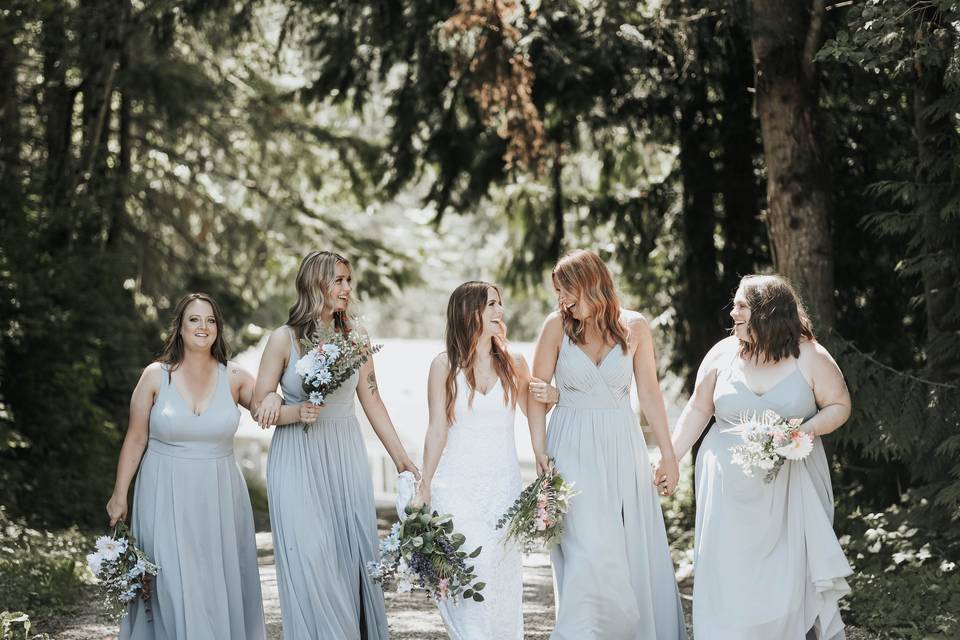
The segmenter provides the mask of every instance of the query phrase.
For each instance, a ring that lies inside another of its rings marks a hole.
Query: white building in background
[[[428,423],[427,390],[427,376],[432,359],[445,348],[441,340],[384,339],[377,341],[383,344],[383,349],[375,356],[379,390],[405,447],[417,464],[421,462],[423,441]],[[246,410],[241,409],[242,417],[235,444],[238,461],[247,475],[265,482],[267,453],[273,429],[260,429]],[[368,461],[378,505],[392,504],[394,500],[395,468],[373,431],[357,402],[357,413],[367,447]],[[534,476],[533,455],[526,418],[518,410],[515,431],[517,449],[525,482]],[[682,407],[679,381],[670,377],[662,381],[670,423],[674,424]],[[266,338],[261,343],[233,359],[255,376]],[[511,347],[521,353],[532,363],[534,343],[511,343]],[[645,430],[647,441],[653,445],[652,435]],[[635,392],[631,396],[636,409],[637,400]]]

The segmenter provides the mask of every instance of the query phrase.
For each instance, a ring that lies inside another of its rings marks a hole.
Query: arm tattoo
[[[372,370],[367,377],[367,381],[368,387],[372,394],[376,394],[378,390],[376,381],[375,374]]]

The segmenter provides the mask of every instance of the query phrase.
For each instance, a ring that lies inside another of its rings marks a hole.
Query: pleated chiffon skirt
[[[247,488],[232,452],[214,459],[181,457],[178,450],[172,455],[158,451],[174,449],[163,443],[151,442],[142,462],[137,478],[131,531],[146,554],[159,565],[160,571],[153,581],[149,612],[144,601],[136,600],[121,623],[120,639],[260,640],[265,638],[265,631],[253,517]]]
[[[609,409],[562,406],[555,408],[548,433],[548,450],[562,476],[581,493],[571,500],[562,541],[551,553],[557,591],[558,617],[552,640],[679,640],[687,637],[660,504],[652,479],[646,446],[636,418],[629,406]]]
[[[382,588],[368,577],[366,563],[376,560],[378,547],[375,506],[364,441],[351,405],[327,406],[322,416],[304,433],[302,423],[278,427],[273,436],[268,459],[267,483],[284,633],[285,640],[343,639],[386,639],[388,635]]]

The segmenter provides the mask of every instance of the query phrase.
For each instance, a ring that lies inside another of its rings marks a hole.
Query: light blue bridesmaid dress
[[[161,388],[149,415],[149,442],[137,475],[131,530],[142,550],[161,567],[153,581],[149,613],[143,600],[134,600],[121,624],[120,639],[263,640],[265,631],[253,517],[248,491],[234,456],[233,441],[241,414],[233,399],[225,366],[219,365],[215,390],[205,411],[196,416],[171,381],[167,366],[163,371]]]
[[[285,640],[354,639],[386,639],[388,635],[382,588],[370,579],[365,568],[368,561],[376,561],[378,545],[375,506],[364,441],[355,412],[354,401],[359,375],[355,374],[338,389],[329,395],[319,417],[305,433],[303,422],[276,427],[268,456],[267,482],[284,636]],[[291,344],[288,362],[280,382],[285,404],[303,403],[302,381],[294,366],[300,355],[291,329]]]
[[[695,575],[693,608],[694,636],[699,640],[804,640],[843,640],[844,630],[837,601],[850,591],[845,578],[852,572],[832,527],[833,497],[827,460],[820,439],[816,437],[811,454],[804,460],[785,463],[772,483],[765,483],[762,472],[748,478],[731,460],[731,448],[742,442],[740,436],[729,431],[739,424],[741,416],[772,410],[784,418],[811,418],[818,410],[813,392],[798,367],[765,394],[753,394],[738,369],[730,365],[718,372],[714,395],[716,422],[705,435],[696,460],[696,492]]]
[[[571,500],[562,541],[550,552],[555,574],[557,618],[552,640],[675,640],[687,638],[659,498],[653,484],[646,444],[629,398],[633,370],[631,357],[616,345],[598,366],[564,335],[554,375],[561,397],[551,416],[547,437],[548,452],[561,474],[581,492]]]

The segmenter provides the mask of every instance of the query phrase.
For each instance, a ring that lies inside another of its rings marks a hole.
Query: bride
[[[460,285],[450,296],[447,309],[446,350],[432,361],[428,380],[429,427],[425,438],[422,481],[414,504],[426,503],[439,513],[452,515],[455,529],[466,537],[464,549],[483,548],[474,565],[479,581],[487,582],[482,603],[469,600],[455,604],[440,600],[437,605],[450,637],[456,640],[521,640],[523,636],[522,601],[522,557],[515,545],[503,543],[503,530],[495,530],[497,519],[509,508],[522,489],[514,435],[514,416],[517,405],[525,412],[529,370],[524,357],[507,352],[501,295],[495,284],[473,281]]]

